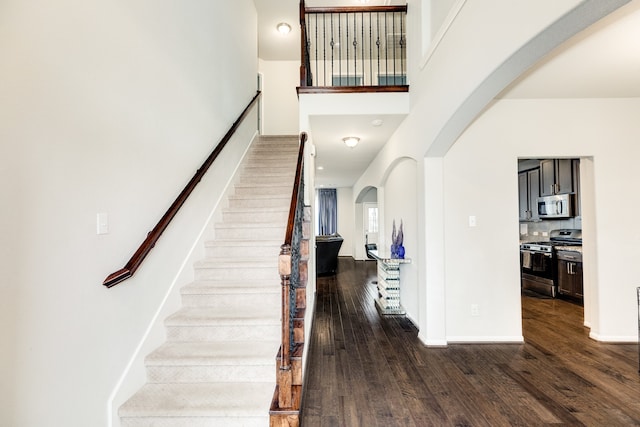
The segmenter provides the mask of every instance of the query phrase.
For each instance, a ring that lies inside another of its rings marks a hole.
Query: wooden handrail
[[[173,203],[154,228],[148,233],[147,237],[133,255],[123,268],[111,274],[104,280],[103,285],[109,288],[133,276],[146,257],[153,248],[174,217],[198,184],[204,176],[207,171],[229,141],[260,96],[262,92],[258,91],[231,127],[204,162]]]
[[[352,7],[305,7],[305,14],[345,13],[372,13],[377,12],[381,13],[396,12],[407,12],[408,8],[406,4],[404,5],[376,6],[366,6],[360,7],[356,6]]]
[[[296,89],[298,95],[303,94],[320,94],[329,93],[333,94],[346,93],[403,93],[409,91],[409,85],[394,85],[392,86],[309,86],[299,87]]]
[[[292,242],[297,204],[298,203],[299,191],[301,184],[303,163],[304,161],[304,149],[307,138],[307,134],[303,131],[300,136],[300,143],[298,155],[294,185],[292,192],[292,196],[291,200],[287,226],[285,236],[284,244],[290,246]]]

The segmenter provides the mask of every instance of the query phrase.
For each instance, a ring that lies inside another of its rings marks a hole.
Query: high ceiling
[[[542,62],[517,80],[501,94],[500,98],[611,98],[640,97],[640,0],[635,0],[598,22],[568,41],[546,57]]]
[[[258,33],[259,57],[266,60],[300,60],[300,52],[299,0],[254,0],[258,13]],[[306,7],[312,7],[363,6],[362,2],[358,0],[305,0]],[[378,5],[401,5],[406,4],[406,0],[371,0],[366,3],[367,6]],[[278,33],[276,26],[282,22],[288,23],[292,28],[291,33],[285,37]]]
[[[505,89],[499,98],[581,98],[640,97],[640,0],[635,0],[570,40],[550,54],[543,61]],[[340,116],[311,117],[311,125],[317,152],[316,162],[325,168],[316,172],[316,184],[331,187],[352,186],[403,119],[398,116],[358,116]],[[258,11],[259,19],[259,53],[261,58],[267,60],[300,60],[298,13],[299,0],[254,0]],[[361,3],[356,0],[307,0],[307,6],[353,6]],[[368,143],[359,145],[354,150],[346,150],[341,141],[342,136],[354,134],[367,138]],[[294,31],[287,37],[280,36],[275,29],[278,22],[289,22]],[[367,4],[404,4],[406,1],[394,1],[372,0]],[[382,119],[383,125],[376,127],[372,126],[372,121]]]

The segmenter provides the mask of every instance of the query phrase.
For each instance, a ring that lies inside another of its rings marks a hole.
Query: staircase
[[[157,427],[244,426],[269,426],[269,411],[276,380],[275,358],[280,344],[281,324],[281,293],[278,259],[287,221],[298,150],[298,136],[290,137],[261,137],[253,144],[243,163],[239,178],[223,212],[222,221],[216,224],[213,239],[205,243],[206,257],[195,263],[195,281],[181,288],[182,308],[165,320],[167,342],[146,357],[147,383],[119,408],[122,427],[153,426]]]

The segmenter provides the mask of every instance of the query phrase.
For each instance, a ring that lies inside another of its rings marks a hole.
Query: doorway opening
[[[368,260],[366,248],[368,244],[378,244],[381,230],[380,220],[382,219],[382,215],[379,209],[378,202],[378,189],[375,187],[367,187],[361,191],[355,201],[355,220],[356,218],[355,230],[358,230],[355,235],[355,250],[354,252],[356,260]]]
[[[523,297],[545,299],[561,299],[583,308],[585,299],[585,290],[583,277],[582,236],[582,226],[583,216],[582,199],[581,158],[538,158],[538,159],[518,159],[519,218],[521,289]]]

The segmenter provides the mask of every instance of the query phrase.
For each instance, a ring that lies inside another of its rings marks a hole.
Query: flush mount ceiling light
[[[360,138],[351,136],[349,137],[347,137],[343,138],[343,141],[347,147],[352,148],[354,148],[359,142]]]
[[[291,26],[288,24],[284,22],[280,22],[276,27],[279,33],[283,35],[287,35],[291,30]]]

